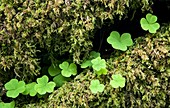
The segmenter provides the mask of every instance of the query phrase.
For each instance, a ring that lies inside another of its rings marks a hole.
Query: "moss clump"
[[[27,107],[34,108],[32,107],[59,108],[66,108],[70,107],[75,108],[81,107],[82,108],[117,108],[121,107],[128,108],[149,108],[156,107],[154,108],[166,107],[170,107],[169,104],[170,93],[169,92],[170,87],[169,83],[170,75],[170,24],[168,25],[164,25],[157,33],[152,35],[148,33],[145,37],[141,37],[136,40],[134,46],[124,53],[120,55],[120,53],[115,53],[111,59],[107,60],[108,66],[109,71],[107,75],[103,76],[100,79],[101,82],[105,84],[106,87],[103,93],[92,94],[89,88],[90,80],[97,78],[93,73],[89,71],[85,71],[79,75],[71,82],[67,83],[61,87],[51,94],[47,102],[34,104],[30,104],[23,107]],[[114,89],[108,84],[111,78],[111,74],[120,73],[126,78],[126,85],[124,88]]]
[[[25,79],[33,76],[39,74],[40,67],[39,62],[40,57],[36,54],[43,49],[49,54],[56,57],[69,53],[73,60],[75,62],[79,63],[81,54],[87,54],[91,50],[92,46],[92,41],[94,30],[98,28],[102,25],[104,20],[109,19],[113,21],[114,16],[119,16],[120,19],[127,14],[128,8],[131,9],[142,7],[145,10],[147,10],[149,6],[148,0],[135,0],[137,5],[128,5],[134,3],[134,2],[127,0],[123,1],[119,1],[111,0],[112,1],[104,0],[96,0],[92,1],[88,0],[82,1],[78,0],[67,2],[67,3],[62,0],[7,0],[1,0],[0,3],[0,61],[0,76],[4,76],[0,80],[9,80],[9,74],[12,78],[15,76]]]

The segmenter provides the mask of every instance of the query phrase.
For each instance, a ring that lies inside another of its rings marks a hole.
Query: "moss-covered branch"
[[[170,96],[169,92],[170,64],[170,25],[164,25],[157,33],[152,35],[148,34],[145,36],[137,38],[135,42],[135,45],[123,54],[119,53],[115,53],[111,59],[107,60],[107,67],[109,70],[108,74],[101,77],[99,81],[106,85],[104,92],[96,94],[92,94],[89,88],[90,81],[96,78],[92,71],[87,70],[82,73],[75,78],[74,81],[67,83],[58,89],[53,93],[49,96],[48,102],[32,104],[30,104],[23,107],[27,107],[34,108],[32,107],[51,108],[109,108],[117,108],[122,107],[127,108],[147,108],[154,107],[158,108],[163,107],[169,107],[169,100]],[[109,84],[110,78],[111,80],[111,75],[116,73],[121,73],[126,79],[126,84],[124,88],[113,89]]]

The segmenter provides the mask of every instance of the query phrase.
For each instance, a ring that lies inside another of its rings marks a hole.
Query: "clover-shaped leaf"
[[[91,51],[90,54],[90,59],[94,59],[98,57],[100,57],[100,53],[99,52]]]
[[[6,95],[9,97],[16,98],[19,94],[20,93],[21,93],[25,91],[25,82],[23,81],[19,81],[16,79],[11,79],[10,81],[5,84],[5,89],[8,90]]]
[[[90,89],[92,93],[103,92],[105,86],[102,84],[100,84],[99,80],[92,80],[89,88],[90,88]]]
[[[92,66],[91,60],[96,58],[99,57],[100,57],[100,53],[99,52],[91,51],[90,54],[89,60],[85,60],[81,65],[81,68],[86,68]]]
[[[141,18],[140,22],[142,29],[146,31],[149,30],[150,33],[156,33],[156,29],[157,31],[160,27],[159,23],[156,23],[157,19],[157,17],[156,16],[149,13],[146,15],[146,20],[145,18]]]
[[[70,77],[72,75],[76,75],[77,73],[77,68],[76,64],[72,63],[69,65],[69,63],[65,61],[63,63],[58,66],[62,69],[61,74],[66,77]]]
[[[106,75],[108,70],[105,68],[100,69],[99,71],[95,71],[95,73],[99,76],[103,74],[104,75]]]
[[[13,101],[9,103],[0,102],[0,108],[14,108],[15,106],[15,102]]]
[[[56,76],[56,75],[60,74],[61,70],[60,70],[59,66],[57,66],[53,64],[48,68],[48,74],[49,72],[50,76]]]
[[[92,60],[91,59],[93,69],[97,71],[98,71],[103,68],[103,69],[106,68],[106,62],[103,58],[102,60],[101,57],[98,57],[96,58]]]
[[[66,82],[71,80],[72,79],[68,77],[64,77],[64,76],[60,74],[56,76],[53,78],[53,80],[56,84],[56,87],[60,87]]]
[[[37,91],[40,95],[44,95],[46,92],[50,93],[54,91],[54,87],[57,85],[53,82],[48,82],[49,78],[45,75],[40,78],[37,78],[37,83],[34,87],[35,91]]]
[[[37,83],[36,82],[32,82],[32,83],[26,85],[26,89],[25,90],[22,94],[27,95],[29,94],[30,96],[34,96],[38,93],[37,92],[34,88]]]
[[[126,51],[127,50],[127,46],[132,46],[133,44],[133,40],[132,42],[131,35],[128,33],[123,33],[120,38],[120,34],[116,31],[112,31],[109,37],[107,38],[107,42],[112,45],[112,47],[119,50]]]
[[[122,74],[115,74],[117,75],[112,75],[112,79],[114,79],[110,81],[110,85],[114,88],[123,87],[125,86],[125,78],[120,75]]]

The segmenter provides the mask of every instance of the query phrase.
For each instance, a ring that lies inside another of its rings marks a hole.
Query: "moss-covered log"
[[[151,1],[145,0],[93,0],[95,1],[87,0],[82,1],[76,0],[65,2],[68,0],[1,0],[0,3],[0,66],[0,81],[5,82],[14,77],[22,79],[29,79],[33,76],[39,74],[40,70],[40,58],[37,54],[43,49],[46,53],[41,55],[50,54],[56,57],[69,53],[74,62],[80,63],[80,56],[86,54],[91,50],[92,46],[92,39],[94,34],[94,30],[100,27],[104,23],[103,21],[107,19],[114,21],[114,17],[121,18],[126,16],[128,10],[139,8],[146,10],[150,9]]]
[[[23,107],[32,108],[91,108],[123,108],[121,107],[128,108],[164,108],[162,107],[168,108],[170,104],[169,100],[170,98],[170,85],[169,81],[170,77],[170,24],[168,25],[163,25],[161,29],[157,33],[153,34],[148,34],[145,36],[137,38],[135,42],[134,46],[124,53],[120,52],[113,54],[111,58],[107,60],[107,67],[109,70],[108,74],[99,78],[102,83],[106,85],[104,92],[96,94],[92,94],[89,88],[90,81],[97,78],[92,71],[86,70],[75,78],[74,81],[67,83],[61,87],[51,94],[47,102],[33,104],[29,104]],[[108,84],[111,79],[111,75],[116,73],[121,73],[126,79],[126,84],[124,88],[120,88],[116,89],[113,88]]]

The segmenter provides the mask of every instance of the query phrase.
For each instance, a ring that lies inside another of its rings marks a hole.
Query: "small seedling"
[[[25,90],[22,94],[24,95],[28,95],[29,93],[30,96],[34,96],[38,93],[37,92],[34,88],[37,83],[36,82],[32,82],[32,83],[26,85],[26,89]]]
[[[77,73],[77,68],[76,64],[72,63],[69,65],[69,63],[65,61],[63,63],[58,66],[62,69],[61,74],[65,77],[70,77],[72,75],[76,75]]]
[[[91,53],[90,51],[90,56],[88,60],[86,60],[81,64],[81,68],[86,68],[92,66],[91,60],[96,58],[99,57],[100,57],[100,53],[98,52],[92,51]]]
[[[5,84],[5,89],[7,90],[7,94],[5,94],[9,97],[16,98],[19,94],[20,93],[24,92],[25,90],[25,82],[23,81],[19,81],[16,79],[11,79],[10,81]]]
[[[101,71],[99,70],[104,69],[106,68],[106,63],[105,59],[101,59],[101,57],[98,57],[96,58],[92,60],[91,59],[93,69],[97,71]]]
[[[156,29],[157,31],[160,27],[159,23],[156,23],[157,19],[157,16],[153,15],[149,13],[146,15],[146,19],[144,18],[141,19],[140,22],[142,29],[146,31],[149,30],[150,33],[156,33]]]
[[[112,79],[114,79],[110,81],[110,85],[114,88],[123,87],[125,86],[125,78],[120,75],[122,74],[115,74],[117,75],[112,75]]]
[[[51,74],[49,75],[53,77],[53,81],[56,83],[56,87],[60,87],[66,82],[71,80],[72,79],[68,77],[64,77],[61,73],[61,68],[60,70],[59,65],[52,64],[48,69],[48,73]]]
[[[99,76],[103,74],[106,75],[107,73],[106,65],[106,61],[103,59],[101,59],[100,54],[100,53],[94,51],[93,50],[90,54],[89,60],[85,60],[81,65],[81,68],[84,68],[91,67],[91,65],[97,75]]]
[[[99,92],[103,92],[103,91],[105,87],[103,84],[100,84],[99,80],[92,80],[89,88],[90,88],[91,92],[95,94],[95,93]]]
[[[44,95],[46,92],[50,93],[54,91],[54,87],[57,85],[53,82],[48,82],[49,78],[45,75],[40,78],[37,78],[37,83],[34,87],[34,88],[40,95]]]
[[[112,47],[119,50],[126,51],[127,50],[127,46],[132,46],[133,44],[133,40],[132,42],[131,35],[128,33],[123,33],[120,37],[120,34],[116,31],[112,31],[109,37],[107,38],[107,42],[112,45]]]
[[[9,103],[0,102],[0,108],[14,108],[15,106],[15,102],[13,101]]]

